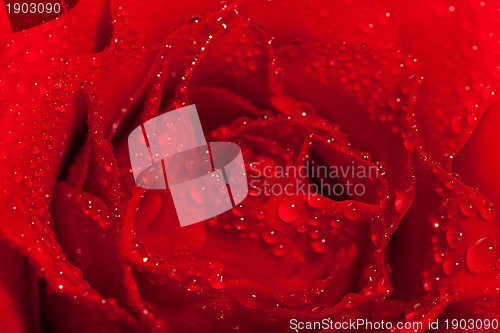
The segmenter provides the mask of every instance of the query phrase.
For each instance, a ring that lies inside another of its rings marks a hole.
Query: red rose
[[[496,116],[499,69],[495,57],[499,52],[499,4],[467,1],[452,4],[430,1],[421,3],[337,1],[291,2],[278,1],[159,3],[112,1],[110,5],[84,0],[62,17],[23,32],[2,35],[0,58],[0,109],[4,118],[0,139],[0,159],[2,175],[0,245],[3,268],[0,272],[0,327],[11,332],[51,331],[64,332],[284,332],[307,329],[328,332],[352,330],[344,324],[362,319],[373,325],[356,327],[358,331],[388,330],[390,322],[396,332],[424,331],[437,319],[435,330],[446,332],[464,330],[462,318],[469,329],[498,323],[500,277],[498,249],[499,233],[494,207],[500,205],[498,193]],[[168,190],[145,190],[134,185],[126,139],[133,129],[157,115],[190,104],[197,107],[208,140],[234,142],[242,148],[251,193],[239,206],[217,217],[181,229]],[[313,170],[334,170],[336,174],[320,174]],[[306,174],[293,174],[290,170],[306,170]],[[302,189],[319,189],[319,195]]]

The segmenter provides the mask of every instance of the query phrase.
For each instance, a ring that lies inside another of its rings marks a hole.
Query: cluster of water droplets
[[[423,286],[425,290],[431,292],[437,288],[449,291],[442,293],[441,297],[448,297],[453,291],[453,286],[447,279],[458,275],[497,274],[500,266],[500,259],[497,246],[497,240],[494,235],[498,232],[495,212],[491,203],[474,189],[468,188],[460,182],[458,176],[447,173],[435,165],[431,165],[428,169],[431,178],[435,180],[435,190],[440,199],[428,221],[431,225],[433,230],[431,241],[434,260],[430,267],[423,274]],[[424,315],[432,305],[439,301],[439,296],[436,302],[422,305],[425,301],[419,301],[407,308],[407,318]],[[485,285],[485,293],[489,287]]]

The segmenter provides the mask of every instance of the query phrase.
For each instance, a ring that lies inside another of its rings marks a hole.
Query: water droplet
[[[407,305],[405,309],[405,317],[408,322],[412,322],[421,320],[425,315],[428,311],[431,306],[431,305],[422,300],[414,300]]]
[[[11,194],[8,199],[7,202],[7,207],[8,211],[14,215],[18,215],[16,216],[22,215],[25,211],[24,203],[20,197],[14,194]]]
[[[409,188],[405,191],[396,191],[395,206],[396,211],[401,214],[402,213],[408,208],[411,202],[411,198],[412,194],[413,193],[412,188]]]
[[[408,96],[410,93],[414,85],[415,85],[416,75],[411,75],[402,81],[400,85],[400,90],[404,95]]]
[[[307,197],[307,202],[311,207],[316,208],[320,206],[323,197],[319,194],[317,193],[315,193]]]
[[[405,137],[404,141],[404,145],[407,150],[409,151],[413,150],[416,144],[417,138],[415,131],[412,131],[409,135]]]
[[[275,231],[273,230],[267,230],[262,233],[262,237],[264,241],[268,244],[274,244],[278,241],[278,237]]]
[[[320,239],[322,240],[317,240],[312,242],[311,245],[312,248],[315,252],[320,253],[324,253],[327,249],[326,244],[326,240],[324,239]]]
[[[318,216],[312,216],[308,218],[308,224],[314,227],[315,226],[319,225]]]
[[[385,278],[382,278],[379,282],[377,286],[377,291],[384,294],[389,295],[392,291],[392,286],[389,280]]]
[[[190,189],[190,194],[192,199],[197,203],[205,203],[205,202],[207,198],[206,188],[202,188],[198,186],[192,186]]]
[[[237,206],[239,207],[236,207],[231,210],[234,215],[240,217],[244,215],[244,212],[242,208],[241,210],[241,206]]]
[[[285,73],[283,69],[279,67],[275,67],[274,70],[274,76],[277,80],[281,80],[280,81],[284,79]]]
[[[39,219],[35,217],[31,217],[30,226],[36,230],[37,231],[41,231],[43,230],[43,226]]]
[[[471,44],[464,44],[462,47],[462,53],[465,57],[470,58],[477,56],[479,49],[478,45],[477,45],[473,43]]]
[[[460,269],[461,256],[455,255],[451,254],[453,255],[449,255],[444,259],[443,264],[443,271],[444,271],[446,275],[450,276],[454,275],[458,273]]]
[[[371,22],[359,22],[358,25],[359,30],[366,34],[370,34],[373,33],[374,24]]]
[[[2,53],[9,57],[10,57],[14,56],[17,52],[17,48],[14,41],[12,40],[5,42],[2,47]]]
[[[114,171],[113,164],[113,162],[108,160],[105,160],[104,163],[104,168],[106,171],[106,172],[110,173]]]
[[[253,71],[255,71],[257,69],[257,65],[255,61],[256,60],[252,60],[247,63],[247,66],[248,70]]]
[[[471,204],[463,202],[461,202],[459,206],[460,206],[460,209],[463,214],[468,217],[473,217],[474,215],[474,208]]]
[[[487,236],[481,238],[477,238],[471,242],[467,251],[467,264],[472,273],[479,273],[487,271],[489,268],[493,268],[496,263],[498,259],[498,254],[495,246],[492,240]]]
[[[31,93],[36,97],[41,97],[47,90],[47,85],[45,81],[42,77],[38,76],[33,76],[29,81],[29,88]]]
[[[277,208],[278,212],[278,215],[283,222],[290,223],[296,220],[300,215],[300,208],[299,202],[298,200],[294,200],[288,197],[283,197],[280,201]]]
[[[193,278],[186,283],[185,288],[187,291],[191,291],[191,292],[195,291],[199,291],[200,290],[200,286],[199,283],[196,278]]]
[[[36,155],[37,154],[40,152],[40,148],[37,144],[33,144],[32,147],[32,154]]]
[[[31,176],[29,175],[25,175],[25,176],[22,183],[23,183],[24,187],[27,188],[31,188],[33,184],[33,181]]]
[[[23,149],[28,143],[27,137],[25,136],[23,136],[19,138],[16,143],[16,149],[19,150]]]
[[[227,273],[221,268],[215,268],[210,274],[208,278],[208,281],[210,285],[211,286],[215,289],[219,290],[224,288],[226,286],[227,280]]]
[[[344,213],[347,218],[351,220],[356,220],[360,218],[361,217],[361,213],[359,209],[355,203],[351,202],[344,207]]]
[[[14,63],[10,63],[5,65],[5,73],[8,75],[12,75],[16,74],[17,70],[17,69]]]
[[[423,278],[423,286],[426,291],[431,291],[439,280],[440,278],[438,275],[437,277],[435,273],[426,273],[424,277]]]
[[[481,92],[481,96],[486,100],[490,99],[496,95],[497,94],[496,91],[495,87],[491,86],[492,85],[487,85]]]
[[[2,141],[0,141],[0,161],[2,161],[7,159],[7,148],[4,142]]]
[[[273,254],[276,256],[281,257],[285,255],[286,254],[286,250],[285,245],[280,243],[281,244],[275,244],[273,248]]]
[[[26,90],[25,86],[23,82],[19,80],[17,80],[13,85],[13,90],[19,95],[23,95],[26,91]]]
[[[254,288],[246,286],[238,286],[234,288],[233,295],[236,301],[243,306],[250,309],[254,309],[269,308],[272,304],[272,297],[268,294]]]
[[[239,43],[243,44],[247,43],[248,39],[248,35],[244,33],[240,35],[239,34],[238,41]]]
[[[463,228],[459,225],[449,225],[447,231],[446,237],[448,243],[451,248],[456,250],[457,249],[461,248],[465,243],[465,236]]]
[[[19,183],[22,181],[23,177],[23,175],[20,167],[18,166],[13,166],[10,170],[10,176],[11,178],[14,183]]]
[[[402,106],[402,101],[400,97],[397,97],[395,98],[392,97],[388,99],[388,105],[392,110],[397,111],[401,110]]]
[[[36,58],[36,54],[35,50],[31,47],[27,47],[29,48],[24,49],[22,53],[21,54],[23,60],[27,63],[31,63],[35,62]]]
[[[492,220],[494,216],[494,210],[492,205],[488,200],[484,200],[481,204],[480,202],[479,209],[480,215],[486,220]]]

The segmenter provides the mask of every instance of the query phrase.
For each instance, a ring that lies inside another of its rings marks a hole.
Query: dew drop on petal
[[[23,175],[20,167],[18,166],[13,166],[10,170],[10,176],[11,180],[15,183],[19,183],[22,181],[23,177]]]
[[[409,151],[413,150],[416,145],[417,141],[417,136],[415,131],[412,131],[409,135],[404,138],[404,144],[405,148]]]
[[[10,213],[17,216],[22,215],[25,211],[24,203],[20,197],[14,194],[12,194],[8,197],[7,202],[7,208]]]
[[[443,264],[443,270],[446,275],[451,276],[455,275],[459,272],[460,268],[461,257],[457,255],[449,255],[444,259]]]
[[[402,213],[407,209],[411,202],[412,190],[412,188],[410,188],[405,191],[397,191],[396,193],[395,204],[395,208],[398,213]]]
[[[2,53],[7,56],[10,57],[14,56],[17,52],[17,46],[16,46],[14,41],[12,40],[8,40],[10,41],[5,42],[2,47]]]
[[[305,225],[299,225],[297,228],[297,232],[301,233],[301,234],[306,232],[307,229]]]
[[[200,290],[200,286],[198,281],[196,280],[198,279],[193,278],[186,283],[185,288],[188,291],[195,292],[193,291],[198,291]]]
[[[262,237],[265,243],[266,242],[268,244],[274,244],[278,241],[278,237],[275,231],[273,230],[267,230],[262,233]]]
[[[272,297],[269,295],[259,290],[246,286],[237,286],[234,290],[233,296],[238,303],[247,308],[252,309],[257,309],[266,308],[272,305]]]
[[[205,203],[206,197],[205,188],[201,188],[198,186],[191,186],[190,191],[190,195],[193,200],[197,203]]]
[[[361,213],[359,209],[355,203],[351,202],[344,206],[344,213],[347,218],[354,221],[355,220],[359,219],[361,217]]]
[[[448,243],[451,248],[456,250],[457,249],[461,248],[465,243],[465,233],[463,229],[460,225],[450,225],[447,230],[446,237]]]
[[[377,287],[377,291],[380,293],[387,294],[387,295],[391,293],[392,291],[392,286],[389,280],[385,278],[382,278],[379,282]]]
[[[43,226],[39,219],[35,217],[31,217],[30,224],[30,226],[36,230],[37,231],[41,231],[43,230]]]
[[[296,200],[286,197],[283,198],[279,200],[281,201],[278,203],[277,212],[278,210],[278,215],[282,221],[286,223],[290,223],[294,221],[299,217],[300,213],[300,209],[299,205]]]
[[[312,216],[308,218],[308,224],[314,227],[319,225],[318,217],[317,216]]]
[[[281,257],[285,255],[286,253],[286,249],[284,244],[278,243],[280,244],[275,244],[273,247],[273,254],[278,257]]]
[[[469,203],[461,202],[459,206],[461,211],[465,216],[470,217],[474,216],[474,207]]]
[[[210,274],[208,278],[208,281],[211,287],[218,290],[222,289],[226,286],[227,280],[227,273],[221,268],[215,268]]]
[[[36,58],[36,54],[35,50],[31,47],[27,47],[29,48],[24,49],[22,53],[21,54],[23,60],[27,63],[31,63],[35,62]]]
[[[320,239],[322,240],[317,240],[312,242],[311,245],[312,249],[316,252],[318,253],[322,253],[326,252],[327,247],[326,246],[326,240],[324,239]]]
[[[494,267],[498,259],[498,255],[497,250],[492,240],[487,236],[481,238],[477,238],[471,242],[467,251],[467,264],[472,273],[479,273],[487,271],[490,268]]]
[[[322,197],[321,195],[316,193],[309,196],[308,197],[307,201],[308,205],[314,208],[315,208],[319,207],[322,201]]]
[[[492,204],[487,200],[485,200],[479,204],[479,210],[481,217],[482,217],[486,220],[492,220],[494,216],[494,210]]]
[[[23,149],[28,143],[27,137],[26,136],[22,136],[17,140],[16,145],[16,149],[19,150]]]
[[[14,75],[17,71],[17,69],[14,63],[10,63],[5,66],[5,73],[8,75]]]
[[[6,160],[7,158],[7,148],[4,142],[2,141],[0,141],[0,162]]]
[[[405,317],[407,321],[412,322],[421,320],[428,311],[430,306],[427,304],[422,300],[414,300],[407,305],[405,311]]]

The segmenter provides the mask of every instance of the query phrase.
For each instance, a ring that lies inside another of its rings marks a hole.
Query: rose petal
[[[45,291],[46,285],[42,284],[41,305],[44,328],[53,332],[72,332],[83,333],[96,330],[97,327],[100,332],[112,333],[125,332],[134,332],[134,326],[122,318],[121,314],[110,312],[108,304],[113,302],[103,300],[98,304],[88,303],[77,298],[68,298],[67,296],[59,294],[50,294]]]
[[[193,18],[200,18],[213,11],[222,8],[220,1],[210,1],[192,0],[180,3],[175,3],[164,0],[149,4],[128,0],[111,0],[112,5],[115,33],[123,39],[134,42],[138,39],[149,42],[160,42],[169,31],[181,25],[186,24]]]
[[[433,158],[442,163],[449,170],[452,158],[466,142],[481,116],[499,92],[498,52],[499,14],[499,4],[493,1],[468,1],[464,0],[452,2],[430,0],[418,3],[410,2],[393,1],[394,14],[400,25],[401,40],[403,49],[422,60],[425,64],[423,73],[424,79],[422,86],[418,90],[419,99],[415,106],[416,119],[421,130],[426,149]]]
[[[284,74],[282,81],[284,92],[308,103],[322,116],[331,122],[340,124],[352,143],[370,154],[372,159],[380,163],[381,172],[388,181],[388,199],[385,204],[384,223],[374,224],[374,241],[383,248],[402,217],[409,207],[414,193],[412,175],[410,167],[411,153],[417,143],[417,135],[411,112],[414,92],[418,82],[418,66],[412,58],[397,50],[374,51],[364,47],[352,47],[345,44],[338,46],[331,44],[308,45],[285,47],[277,50],[278,66]]]
[[[500,273],[496,267],[499,258],[498,245],[500,234],[494,211],[485,210],[489,205],[488,201],[476,191],[465,186],[461,182],[438,166],[422,156],[417,159],[417,185],[414,203],[391,240],[390,262],[392,269],[391,280],[394,286],[394,298],[414,301],[407,306],[405,318],[409,321],[421,321],[426,323],[427,319],[434,320],[437,316],[448,304],[477,296],[498,296],[498,284]]]
[[[40,332],[40,327],[37,321],[38,309],[32,305],[37,303],[37,279],[30,281],[30,276],[33,276],[25,258],[21,257],[16,251],[10,248],[2,241],[0,244],[0,258],[2,265],[0,272],[0,327],[4,330],[11,332]]]
[[[207,48],[205,53],[196,66],[186,88],[195,90],[200,87],[210,86],[223,88],[231,91],[249,101],[261,109],[270,108],[269,65],[269,52],[266,37],[260,28],[259,30],[249,19],[239,18],[228,22],[228,28],[216,38]]]
[[[251,18],[255,20],[257,24],[261,25],[269,36],[275,39],[276,45],[286,45],[292,42],[309,42],[326,41],[337,42],[345,40],[352,45],[367,44],[376,48],[382,48],[399,45],[399,37],[396,24],[392,18],[388,5],[385,1],[368,2],[364,1],[331,1],[325,0],[312,2],[306,1],[295,1],[291,3],[287,1],[256,1],[249,6],[248,11]]]
[[[498,174],[498,165],[500,165],[500,155],[498,152],[498,142],[500,142],[499,132],[496,125],[500,123],[500,104],[495,102],[486,112],[481,119],[477,127],[465,146],[458,154],[453,164],[453,170],[460,174],[464,183],[477,188],[490,200],[497,209],[500,207],[500,196],[498,190],[500,187],[500,177]]]

